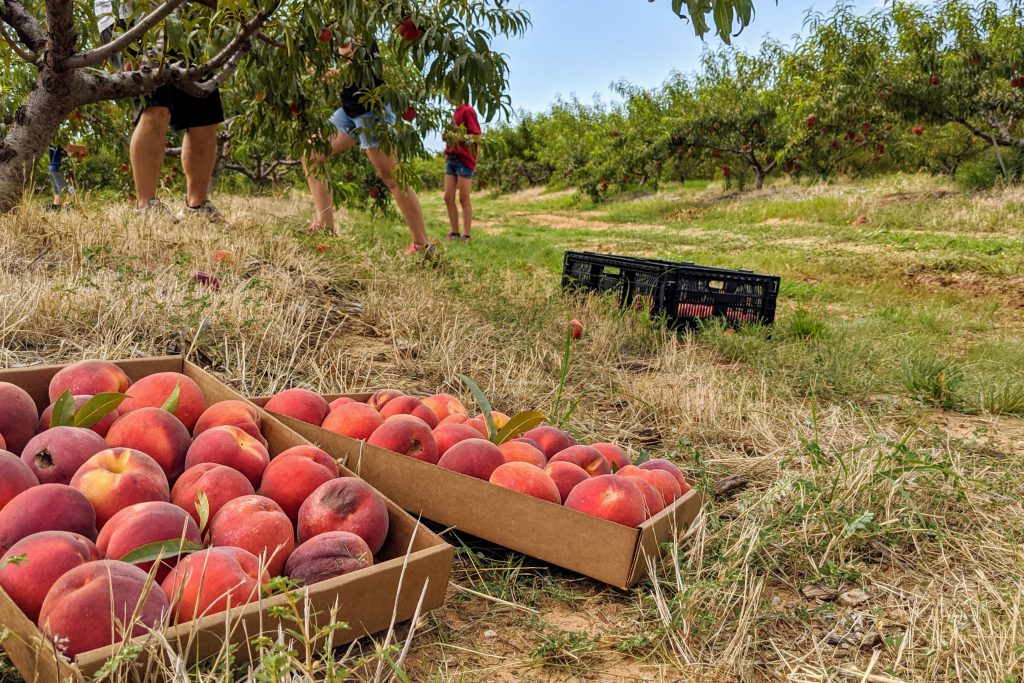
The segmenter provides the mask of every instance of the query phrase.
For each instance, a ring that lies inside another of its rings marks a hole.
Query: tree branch
[[[47,62],[55,67],[75,51],[76,35],[74,23],[74,3],[64,0],[45,0],[45,4],[47,28]]]
[[[15,53],[25,61],[30,63],[35,64],[36,58],[22,49],[20,45],[11,38],[4,27],[4,23],[0,23],[0,35],[3,39]]]
[[[283,42],[273,38],[261,31],[256,34],[256,36],[260,41],[279,49],[283,49],[288,46]]]
[[[242,27],[238,34],[216,55],[205,63],[197,66],[189,67],[187,71],[189,80],[193,82],[203,81],[221,66],[229,63],[239,53],[251,49],[251,39],[265,22],[277,9],[281,0],[275,0],[265,10],[258,12],[247,22]]]
[[[116,39],[96,49],[71,55],[62,62],[61,67],[65,69],[71,69],[96,65],[106,60],[125,49],[178,8],[184,4],[185,0],[166,0],[163,4],[140,21]]]
[[[37,53],[43,50],[46,46],[47,39],[35,17],[30,14],[21,3],[16,0],[0,0],[0,20],[12,27],[19,38],[31,51]]]

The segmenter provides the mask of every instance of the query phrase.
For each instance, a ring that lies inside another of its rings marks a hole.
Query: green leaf
[[[65,390],[64,392],[55,403],[50,420],[50,428],[61,426],[70,426],[74,420],[75,408],[75,404],[73,396],[70,390]]]
[[[199,528],[201,533],[205,530],[209,518],[210,508],[208,498],[205,492],[200,491],[197,496],[195,507],[199,517]]]
[[[121,558],[121,561],[131,564],[140,564],[189,554],[203,550],[204,545],[180,538],[176,538],[147,544],[136,549]]]
[[[165,402],[162,406],[162,409],[173,414],[175,413],[179,406],[181,382],[179,381]]]
[[[484,416],[488,431],[488,437],[493,442],[497,434],[492,415],[490,403],[480,388],[472,379],[467,376],[462,374],[456,375],[469,387],[480,408],[482,416]]]
[[[74,416],[71,426],[85,428],[91,427],[117,408],[128,396],[124,394],[110,392],[97,394],[88,400]]]
[[[8,565],[15,566],[19,566],[27,562],[28,558],[26,554],[21,554],[16,556],[12,556],[5,559],[0,560],[0,570],[8,566]]]
[[[514,436],[522,433],[542,424],[547,421],[547,417],[538,411],[525,411],[519,413],[512,417],[509,421],[497,434],[494,440],[495,445],[500,445],[504,443]]]

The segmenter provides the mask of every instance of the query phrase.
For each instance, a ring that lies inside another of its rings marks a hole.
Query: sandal
[[[459,233],[455,232],[450,232],[446,235],[446,239],[450,240],[459,239],[461,237]]]

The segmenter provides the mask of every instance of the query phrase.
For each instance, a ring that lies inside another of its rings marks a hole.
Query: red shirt
[[[456,108],[453,118],[453,128],[464,127],[466,133],[470,135],[481,135],[481,130],[476,111],[471,106],[464,104]],[[445,149],[445,154],[454,154],[461,159],[469,169],[475,170],[478,153],[478,146],[475,142],[469,145],[464,142],[459,142],[454,145],[448,144]]]

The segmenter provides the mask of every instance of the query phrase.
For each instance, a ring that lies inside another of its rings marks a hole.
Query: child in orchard
[[[447,239],[460,239],[467,240],[471,239],[472,216],[471,185],[478,156],[478,143],[481,132],[477,114],[473,108],[463,102],[455,110],[451,129],[445,135],[446,146],[445,150],[446,160],[444,195],[450,226]],[[459,208],[456,204],[456,190],[458,190],[459,200],[463,214],[463,229],[461,237],[459,231]]]

